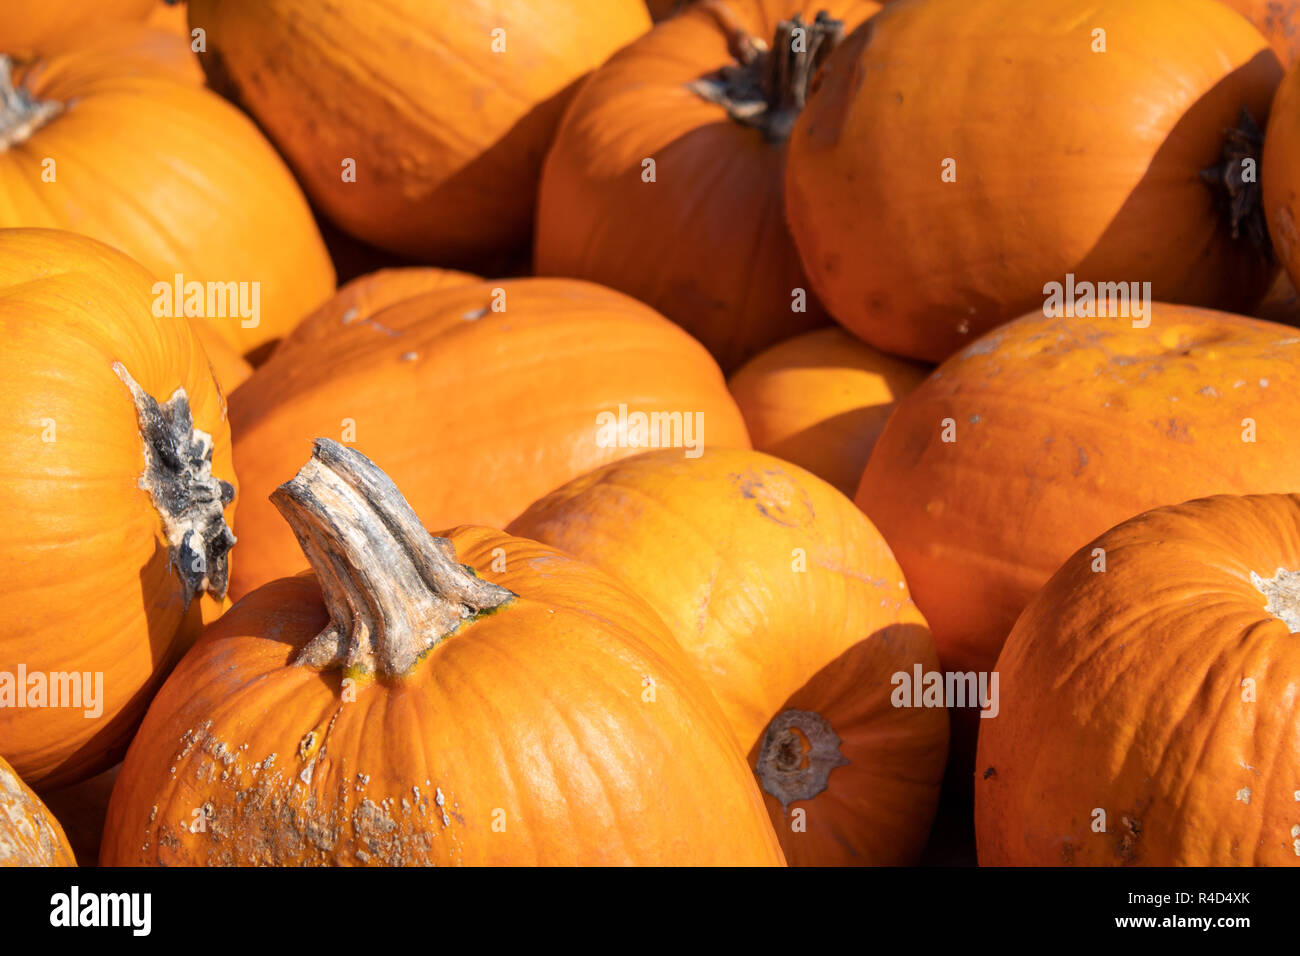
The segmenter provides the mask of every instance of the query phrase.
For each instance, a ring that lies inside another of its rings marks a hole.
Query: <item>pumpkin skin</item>
[[[207,31],[207,52],[199,55],[214,87],[241,103],[278,144],[315,205],[347,232],[378,247],[424,261],[461,265],[528,241],[542,159],[577,80],[651,25],[642,0],[507,0],[490,4],[437,0],[399,0],[385,5],[381,16],[369,0],[348,0],[323,6],[314,0],[195,0],[189,4],[191,25]],[[505,30],[505,52],[493,52],[493,30]],[[343,181],[344,159],[355,159],[355,181]]]
[[[770,348],[746,364],[729,379],[728,386],[744,417],[754,448],[806,468],[851,498],[855,494],[871,450],[898,400],[918,386],[930,371],[926,367],[882,353],[859,341],[838,326],[806,333]]]
[[[1269,41],[1284,66],[1289,69],[1300,56],[1300,0],[1220,0],[1238,12],[1252,23]]]
[[[1205,495],[1283,492],[1300,484],[1300,463],[1291,444],[1300,432],[1300,414],[1290,396],[1300,384],[1300,332],[1287,326],[1190,307],[1153,303],[1149,328],[1134,329],[1131,319],[1046,318],[1040,313],[1009,323],[950,359],[898,405],[871,454],[856,500],[888,541],[930,626],[946,670],[991,670],[1004,639],[1033,594],[1076,548],[1107,529],[1144,510]],[[943,441],[947,419],[954,442]],[[1255,441],[1246,441],[1249,418]]]
[[[457,528],[437,542],[453,572],[477,590],[512,595],[462,620],[463,607],[450,615],[455,631],[426,651],[411,650],[388,668],[388,643],[407,629],[444,635],[409,608],[431,590],[402,571],[415,548],[403,535],[409,529],[435,545],[408,507],[399,522],[388,519],[397,543],[380,549],[369,527],[335,504],[327,489],[310,491],[326,505],[314,520],[332,524],[329,538],[309,526],[308,554],[346,578],[360,627],[377,636],[375,657],[341,670],[311,657],[312,640],[332,622],[326,608],[350,606],[337,593],[322,603],[321,586],[308,574],[273,582],[245,598],[204,635],[157,697],[129,753],[110,803],[101,859],[105,865],[250,864],[423,865],[781,865],[781,853],[737,744],[711,696],[655,614],[637,595],[590,566],[538,544],[483,528]],[[345,673],[354,680],[355,699],[346,702],[340,688]],[[194,811],[206,807],[208,825],[192,834]],[[377,608],[386,624],[370,621]]]
[[[728,40],[735,29],[772,46],[778,23],[799,12],[810,22],[823,7],[850,29],[880,9],[878,3],[843,0],[829,3],[793,0],[732,0],[691,6],[624,49],[593,73],[569,106],[542,171],[534,252],[537,274],[583,278],[621,290],[651,305],[699,339],[728,373],[764,347],[830,321],[812,296],[786,223],[783,206],[784,136],[736,122],[725,105],[708,100],[690,85],[726,66],[740,67]],[[655,182],[643,181],[645,159],[655,159]]]
[[[305,199],[284,164],[249,120],[210,91],[177,80],[177,67],[161,61],[152,66],[141,56],[122,56],[116,43],[96,42],[85,48],[34,62],[21,73],[21,85],[35,101],[63,104],[62,108],[0,152],[0,226],[32,226],[71,229],[108,243],[137,259],[161,282],[171,285],[178,273],[188,282],[259,282],[259,315],[257,325],[245,328],[240,315],[201,318],[243,354],[281,336],[335,290],[333,269]],[[45,159],[55,161],[56,182],[42,181]],[[175,312],[171,294],[166,296],[167,309]]]
[[[301,559],[291,533],[276,517],[266,496],[292,473],[307,435],[338,435],[364,453],[382,461],[429,527],[445,527],[463,521],[501,528],[542,494],[590,469],[641,450],[602,430],[601,413],[617,416],[622,403],[632,412],[681,412],[683,428],[703,416],[702,446],[749,447],[743,420],[715,364],[701,346],[661,316],[627,296],[588,283],[548,278],[453,285],[400,301],[365,321],[310,323],[301,333],[312,340],[310,349],[289,341],[230,398],[231,424],[244,501],[236,531],[243,545],[231,593],[239,598],[261,583],[301,570]]]
[[[1277,111],[1271,115],[1266,133],[1261,173],[1261,182],[1264,209],[1274,250],[1294,286],[1300,273],[1300,232],[1297,228],[1297,218],[1300,214],[1300,179],[1295,168],[1300,159],[1300,68],[1290,69],[1278,90],[1276,99]]]
[[[0,747],[15,769],[32,787],[52,788],[86,778],[119,759],[152,694],[224,593],[235,490],[225,406],[205,354],[186,321],[153,318],[149,276],[137,263],[99,243],[67,232],[0,229],[0,327],[6,346],[0,353],[0,443],[6,450],[0,493],[6,516],[0,527],[0,709]],[[73,672],[103,677],[98,707],[16,706],[18,666],[29,675]],[[128,377],[152,400],[181,411],[170,400],[177,388],[184,390],[194,429],[154,424],[146,441],[141,415],[159,413],[133,392]],[[162,433],[185,460],[167,469],[154,441]],[[192,481],[193,496],[160,507],[157,500],[176,491],[168,482]]]
[[[7,0],[0,7],[0,53],[23,57],[52,52],[65,47],[70,39],[88,28],[98,28],[120,21],[144,22],[156,0]]]
[[[36,794],[29,788],[4,759],[0,757],[0,867],[53,866],[76,866],[75,857],[61,826]]]
[[[122,765],[118,763],[92,778],[58,790],[45,792],[42,796],[46,805],[62,825],[69,844],[81,866],[97,866],[107,809],[112,790]]]
[[[208,325],[197,321],[192,321],[192,330],[201,343],[211,364],[212,373],[223,394],[228,395],[244,381],[252,375],[253,366],[236,352],[233,346]]]
[[[1212,497],[1151,511],[1124,522],[1072,556],[1033,599],[1015,626],[1000,657],[1001,715],[981,726],[976,794],[977,847],[982,865],[1293,866],[1300,864],[1297,800],[1300,760],[1295,708],[1300,689],[1300,591],[1300,498],[1290,495]],[[1106,833],[1093,832],[1094,807],[1106,810]],[[1094,573],[1096,547],[1106,554],[1106,573]]]
[[[1061,0],[1049,4],[1036,0],[931,0],[890,5],[840,44],[790,138],[786,175],[786,210],[798,249],[814,289],[833,316],[869,344],[894,354],[939,362],[998,324],[1042,306],[1048,281],[1151,281],[1153,298],[1248,313],[1274,278],[1272,265],[1249,240],[1234,241],[1200,172],[1219,162],[1226,135],[1246,107],[1262,128],[1282,70],[1264,38],[1240,16],[1213,0]],[[1107,29],[1108,53],[1092,53],[1092,24]],[[943,180],[945,158],[956,160],[956,182]]]
[[[694,461],[668,449],[615,462],[569,483],[537,502],[509,526],[508,532],[541,541],[608,571],[646,599],[664,620],[714,693],[763,785],[765,805],[791,865],[915,864],[930,832],[947,754],[947,710],[892,706],[893,674],[936,670],[938,661],[926,624],[909,597],[901,571],[878,532],[847,499],[813,474],[755,451],[711,449]],[[832,769],[792,775],[781,770],[781,748],[806,742],[829,762]]]

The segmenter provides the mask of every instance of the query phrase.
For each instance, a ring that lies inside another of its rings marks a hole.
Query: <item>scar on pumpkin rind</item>
[[[763,790],[781,802],[783,811],[787,811],[791,803],[812,798],[827,788],[831,772],[836,768],[851,763],[840,751],[841,741],[827,720],[814,711],[790,709],[779,714],[768,724],[755,765],[755,772]]]
[[[121,362],[114,362],[113,369],[130,391],[136,410],[146,465],[137,485],[149,493],[162,521],[172,564],[184,585],[186,608],[195,596],[205,591],[220,599],[225,596],[228,580],[228,554],[237,540],[224,519],[224,508],[236,497],[234,485],[212,474],[213,439],[209,433],[195,428],[185,388],[177,388],[166,402],[161,405],[138,384]]]

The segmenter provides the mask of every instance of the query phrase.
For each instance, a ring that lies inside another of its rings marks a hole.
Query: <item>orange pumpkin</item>
[[[619,461],[577,479],[535,503],[507,529],[592,563],[629,585],[656,609],[716,695],[761,784],[774,827],[791,865],[914,864],[925,843],[938,799],[947,750],[948,720],[946,709],[894,705],[895,675],[936,670],[937,657],[924,620],[910,599],[900,570],[878,532],[844,496],[808,472],[758,452],[712,448],[698,460],[667,449]]]
[[[64,232],[0,229],[0,425],[5,464],[0,490],[6,513],[0,532],[0,750],[29,784],[47,789],[87,777],[118,760],[153,691],[188,643],[209,604],[225,595],[235,491],[225,407],[205,354],[186,321],[153,317],[149,276],[137,263],[96,241]]]
[[[141,22],[145,20],[156,0],[6,0],[0,7],[0,53],[23,57],[52,52],[65,47],[70,39],[117,22]]]
[[[312,460],[274,496],[317,574],[276,581],[244,599],[208,631],[158,695],[128,755],[110,803],[102,853],[105,865],[250,864],[303,865],[539,864],[780,865],[781,853],[737,744],[711,695],[653,611],[637,595],[588,565],[527,540],[482,528],[460,528],[432,538],[389,479],[356,450],[318,439]]]
[[[1289,69],[1300,57],[1300,0],[1220,0],[1244,16],[1268,39],[1283,65]]]
[[[243,545],[231,592],[236,595],[303,566],[293,540],[266,500],[276,485],[291,475],[307,435],[334,434],[384,463],[432,528],[471,522],[500,528],[548,490],[597,466],[662,442],[698,453],[706,445],[749,447],[743,420],[709,354],[677,327],[635,300],[589,283],[548,278],[452,285],[400,301],[360,321],[360,305],[353,323],[326,319],[339,308],[330,304],[300,331],[310,348],[292,338],[231,397],[231,423],[244,498],[236,531]],[[342,294],[353,303],[355,288]]]
[[[1294,286],[1300,278],[1300,228],[1296,225],[1300,214],[1300,174],[1296,173],[1300,160],[1300,64],[1288,72],[1277,93],[1276,106],[1267,128],[1261,171],[1263,205],[1274,250]]]
[[[708,348],[726,372],[773,343],[829,321],[812,295],[785,223],[782,190],[784,143],[815,70],[844,33],[879,9],[877,3],[848,0],[827,4],[792,0],[708,0],[690,7],[615,55],[584,84],[566,113],[544,166],[538,203],[535,263],[538,274],[585,278],[634,295],[688,330]],[[790,36],[796,27],[807,29],[805,44],[793,44]],[[831,15],[812,22],[817,11],[828,6]]]
[[[56,818],[4,759],[0,757],[0,867],[55,866],[76,866],[76,860],[63,830]]]
[[[742,412],[755,449],[770,453],[807,469],[852,498],[872,449],[897,401],[920,384],[927,375],[926,367],[877,352],[837,326],[807,333],[770,348],[746,364],[729,379],[729,388]]]
[[[1300,695],[1300,497],[1293,495],[1217,496],[1146,512],[1107,532],[1069,558],[1025,609],[1000,656],[1001,712],[998,719],[982,722],[976,780],[976,822],[981,865],[1300,866],[1300,752],[1295,707]],[[1098,573],[1098,554],[1105,555],[1105,573]]]
[[[191,326],[194,333],[201,343],[210,361],[213,375],[223,394],[228,395],[244,381],[252,375],[253,366],[236,352],[233,346],[212,327],[202,322],[193,321]]]
[[[1282,70],[1267,42],[1247,21],[1215,0],[928,0],[890,5],[844,41],[833,55],[788,144],[786,207],[796,244],[814,289],[834,317],[877,349],[917,358],[940,361],[995,326],[1043,305],[1047,283],[1149,281],[1154,299],[1248,312],[1263,296],[1274,274],[1252,184],[1242,182],[1240,159],[1259,153],[1247,135],[1224,135],[1247,112],[1262,126]]]
[[[179,67],[138,55],[125,55],[110,34],[104,41],[35,62],[23,70],[15,97],[0,121],[0,225],[65,228],[95,237],[135,257],[161,283],[155,293],[160,314],[197,313],[242,354],[281,336],[334,290],[333,270],[306,201],[283,163],[249,120],[211,92],[177,80]],[[0,75],[0,87],[8,88],[8,75]]]
[[[113,787],[121,768],[121,762],[97,775],[79,783],[43,794],[45,804],[62,825],[69,844],[81,866],[93,866],[97,864],[107,810]]]
[[[1300,333],[1292,327],[1196,308],[1155,303],[1146,319],[1047,318],[1037,313],[1003,326],[944,363],[925,383],[901,400],[872,452],[856,499],[896,553],[920,609],[930,623],[945,669],[985,671],[992,669],[1005,637],[1031,597],[1072,551],[1108,528],[1146,509],[1205,495],[1283,492],[1300,484],[1300,458],[1294,453],[1300,413],[1292,397],[1300,386]]]
[[[509,0],[487,4],[440,0],[395,0],[378,9],[368,0],[347,0],[323,5],[313,0],[192,0],[190,25],[206,29],[207,51],[200,56],[214,86],[244,105],[283,151],[316,206],[352,235],[387,250],[430,261],[463,263],[528,241],[541,161],[577,80],[651,25],[643,0]]]

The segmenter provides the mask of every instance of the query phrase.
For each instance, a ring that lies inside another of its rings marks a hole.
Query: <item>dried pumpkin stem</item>
[[[811,25],[805,23],[799,14],[778,24],[771,47],[748,35],[724,1],[705,0],[698,6],[712,15],[727,36],[729,51],[736,62],[688,84],[688,88],[704,99],[722,105],[735,121],[760,129],[769,141],[780,142],[787,138],[805,104],[817,70],[844,36],[844,23],[821,10]]]
[[[36,100],[24,87],[13,85],[12,62],[8,56],[0,54],[0,153],[23,142],[62,111],[62,103]]]
[[[296,664],[320,669],[340,667],[349,672],[395,678],[407,672],[421,655],[473,618],[509,603],[515,596],[507,589],[479,578],[473,570],[458,563],[451,540],[430,536],[393,482],[365,456],[330,439],[316,439],[312,458],[293,479],[280,486],[270,497],[291,527],[319,581],[331,623],[300,651]]]
[[[1264,260],[1272,260],[1272,249],[1264,212],[1258,174],[1263,145],[1263,134],[1247,109],[1243,107],[1238,127],[1226,130],[1219,163],[1201,171],[1201,178],[1212,190],[1233,239],[1239,240],[1244,237]]]

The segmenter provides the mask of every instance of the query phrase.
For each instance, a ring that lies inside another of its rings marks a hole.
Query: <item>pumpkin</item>
[[[62,828],[56,818],[4,759],[0,757],[0,867],[55,866],[76,866],[75,857]]]
[[[1286,271],[1280,271],[1276,280],[1262,303],[1253,313],[1255,317],[1293,326],[1300,326],[1300,296]]]
[[[236,352],[233,346],[214,329],[205,323],[194,321],[191,326],[196,337],[201,343],[209,359],[213,375],[223,394],[229,394],[252,374],[253,366]]]
[[[516,0],[487,4],[439,0],[398,0],[378,9],[369,0],[343,0],[323,6],[315,0],[192,0],[190,26],[206,29],[207,49],[200,57],[213,85],[245,106],[284,154],[316,206],[349,233],[378,247],[425,261],[465,264],[481,256],[528,243],[540,165],[565,105],[580,77],[651,25],[643,0]]]
[[[1106,532],[1069,558],[1027,606],[1000,656],[1001,714],[981,727],[976,780],[976,823],[980,863],[996,865],[1296,866],[1300,861],[1300,755],[1295,708],[1300,688],[1300,502],[1296,495],[1214,496],[1146,512]],[[1105,573],[1098,573],[1098,553],[1105,556]]]
[[[566,113],[544,167],[538,201],[535,264],[538,274],[584,278],[624,291],[654,307],[698,338],[728,372],[765,347],[829,321],[812,295],[785,222],[782,191],[785,138],[802,105],[812,74],[844,32],[879,9],[877,3],[845,0],[830,4],[781,0],[708,0],[694,5],[616,54],[584,84]],[[796,28],[805,30],[805,43],[791,42]],[[835,17],[815,13],[825,5]]]
[[[150,277],[137,263],[96,241],[69,233],[22,229],[0,231],[0,445],[6,450],[0,492],[6,511],[0,530],[0,750],[26,782],[45,790],[86,778],[119,759],[154,690],[225,593],[235,492],[226,410],[206,355],[184,319],[158,319],[151,311]]]
[[[896,706],[894,675],[936,670],[937,658],[926,624],[911,600],[900,570],[880,535],[848,499],[809,472],[752,450],[710,449],[701,459],[687,459],[678,451],[662,450],[615,462],[573,481],[537,502],[507,528],[508,532],[543,542],[605,570],[645,598],[667,624],[719,701],[759,781],[786,858],[792,865],[915,864],[929,833],[945,765],[948,731],[947,710]]]
[[[1274,250],[1294,286],[1300,276],[1300,231],[1297,227],[1297,218],[1300,214],[1300,176],[1295,171],[1300,158],[1300,66],[1290,70],[1278,90],[1275,110],[1268,124],[1261,170],[1263,206]]]
[[[208,631],[160,692],[130,750],[110,802],[102,852],[105,865],[235,864],[780,865],[781,853],[737,744],[711,695],[655,614],[637,595],[590,566],[538,544],[484,528],[463,527],[432,538],[388,477],[355,449],[318,439],[310,462],[273,496],[315,572],[273,582],[244,599]]]
[[[728,380],[729,388],[743,414],[754,448],[802,466],[850,497],[854,496],[871,450],[898,400],[925,380],[926,367],[889,356],[862,343],[837,326],[810,332],[774,346],[748,362]]]
[[[188,12],[185,0],[156,0],[147,22],[152,25],[185,37],[188,41],[191,36],[188,24]]]
[[[1282,71],[1264,36],[1217,0],[980,0],[929,0],[890,5],[847,38],[831,58],[788,143],[786,209],[800,256],[814,289],[834,317],[869,344],[893,354],[940,361],[997,325],[1043,305],[1048,282],[1149,282],[1153,298],[1247,313],[1263,296],[1274,276],[1254,182],[1243,182],[1243,159],[1259,156],[1253,120],[1263,125]]]
[[[1220,0],[1237,11],[1254,25],[1269,41],[1283,65],[1289,69],[1300,56],[1300,0]]]
[[[122,765],[119,763],[90,779],[53,791],[48,791],[43,795],[45,804],[61,823],[69,844],[81,866],[97,866],[106,813],[113,787]]]
[[[0,226],[62,227],[93,236],[133,256],[156,277],[156,306],[162,315],[195,314],[244,354],[279,337],[334,290],[333,270],[306,201],[283,163],[248,119],[208,90],[177,80],[178,67],[160,61],[152,68],[141,56],[122,56],[116,43],[93,43],[87,47],[35,62],[23,70],[16,91],[0,65],[0,89],[9,91],[0,116]]]
[[[310,321],[301,333],[311,347],[295,344],[296,334],[231,397],[231,424],[244,501],[235,531],[243,544],[231,592],[237,597],[270,580],[302,569],[292,534],[276,518],[267,498],[277,485],[291,476],[306,435],[332,434],[381,460],[431,528],[470,522],[501,528],[542,494],[594,467],[662,443],[698,456],[707,445],[749,447],[743,421],[718,369],[703,348],[666,319],[627,296],[587,283],[547,278],[455,285],[419,295],[351,323]]]
[[[1025,316],[980,339],[939,367],[923,384],[900,401],[871,453],[856,499],[896,554],[918,606],[930,624],[945,671],[990,672],[1008,632],[1032,596],[1074,550],[1103,531],[1147,509],[1204,495],[1283,492],[1300,484],[1300,460],[1294,450],[1300,415],[1291,395],[1300,385],[1300,332],[1287,326],[1191,307],[1155,303],[1142,320]],[[986,723],[967,709],[954,723],[954,749],[972,758],[974,725]]]
[[[0,53],[23,57],[52,52],[66,46],[70,39],[90,30],[96,30],[117,22],[143,22],[149,14],[156,0],[6,0],[0,7]]]

